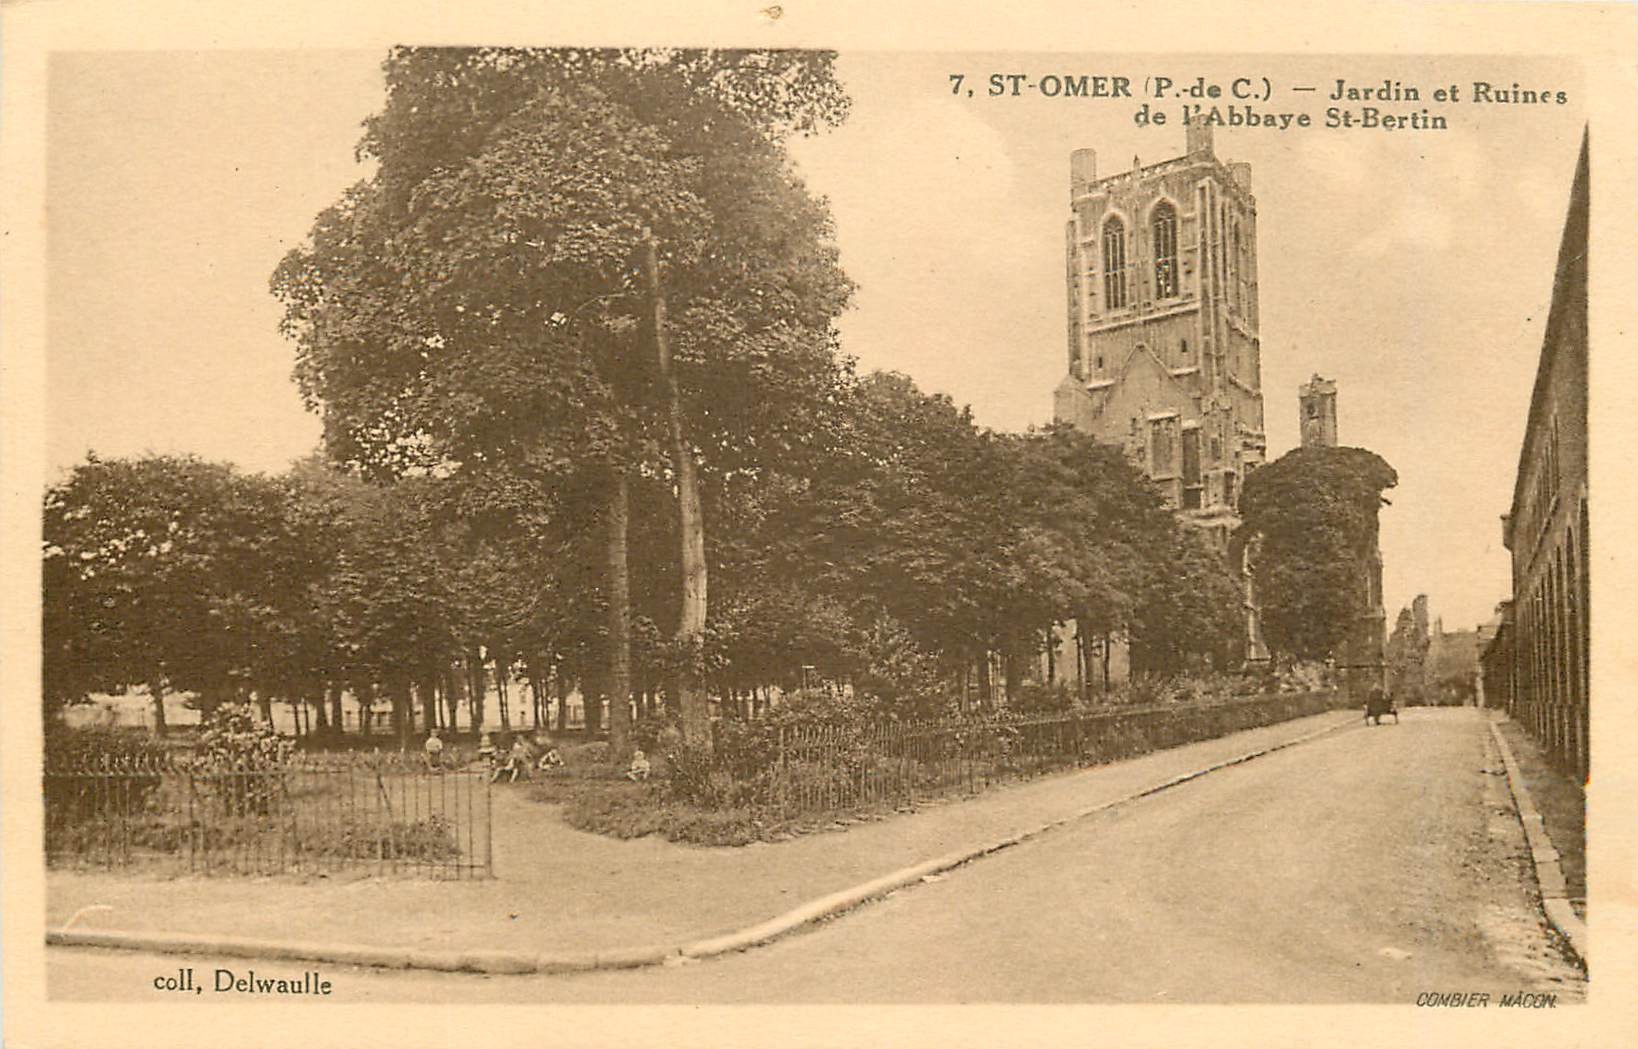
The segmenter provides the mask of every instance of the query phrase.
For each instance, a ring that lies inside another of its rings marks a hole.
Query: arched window
[[[1156,298],[1176,297],[1179,288],[1177,258],[1177,220],[1175,210],[1169,202],[1161,201],[1154,210],[1152,218],[1152,237],[1154,260]]]
[[[1123,223],[1116,217],[1111,216],[1104,225],[1102,238],[1104,271],[1104,306],[1106,310],[1122,308],[1128,304],[1126,234]]]

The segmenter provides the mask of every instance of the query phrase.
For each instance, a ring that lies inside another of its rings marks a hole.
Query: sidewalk
[[[442,951],[521,951],[567,955],[588,955],[710,938],[766,921],[813,899],[848,889],[911,865],[965,849],[980,848],[1227,760],[1359,719],[1357,712],[1345,709],[1200,742],[1130,760],[990,790],[976,798],[945,803],[828,833],[736,848],[703,848],[648,838],[623,841],[574,830],[560,820],[556,807],[527,800],[520,791],[497,788],[494,799],[494,881],[440,882],[369,878],[324,880],[208,878],[140,879],[106,874],[50,871],[47,883],[47,930],[57,930],[77,914],[73,929],[222,936]]]
[[[1584,788],[1571,777],[1548,764],[1538,744],[1517,722],[1504,718],[1495,724],[1508,745],[1522,774],[1522,784],[1543,820],[1544,830],[1556,850],[1566,885],[1567,898],[1578,917],[1586,921],[1585,813],[1586,807]]]

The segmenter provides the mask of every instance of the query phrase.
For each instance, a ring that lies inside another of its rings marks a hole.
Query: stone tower
[[[1335,659],[1343,684],[1350,694],[1361,701],[1372,688],[1386,686],[1386,610],[1383,602],[1382,579],[1383,565],[1379,537],[1374,528],[1367,547],[1359,552],[1366,568],[1357,586],[1358,613],[1348,637]],[[1299,417],[1302,448],[1338,447],[1337,383],[1314,374],[1309,382],[1299,387]],[[1413,614],[1418,629],[1425,638],[1428,629],[1426,596],[1418,596],[1413,603]]]
[[[1095,151],[1081,148],[1070,156],[1070,218],[1066,224],[1066,278],[1068,313],[1068,372],[1054,393],[1054,417],[1125,449],[1181,513],[1225,540],[1235,526],[1238,496],[1245,474],[1265,459],[1257,290],[1256,211],[1249,164],[1223,162],[1214,153],[1210,126],[1188,125],[1184,156],[1099,177]]]
[[[1301,447],[1336,447],[1338,443],[1338,429],[1336,395],[1338,390],[1334,381],[1325,379],[1315,374],[1308,383],[1299,388]]]

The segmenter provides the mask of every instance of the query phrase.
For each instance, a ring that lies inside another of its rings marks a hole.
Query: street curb
[[[1566,880],[1559,860],[1560,856],[1547,834],[1542,816],[1534,805],[1513,752],[1499,728],[1499,719],[1490,719],[1489,727],[1502,759],[1510,792],[1532,856],[1545,915],[1550,923],[1568,944],[1583,966],[1588,963],[1587,925],[1574,911],[1569,902]]]
[[[616,950],[571,956],[557,956],[515,951],[451,951],[261,940],[229,936],[68,928],[46,931],[46,945],[109,948],[173,954],[198,954],[356,965],[384,968],[496,974],[547,974],[647,967],[713,957],[762,945],[810,925],[826,920],[926,879],[1094,815],[1154,795],[1214,772],[1330,734],[1355,722],[1349,720],[1212,764],[1143,789],[1019,831],[984,844],[911,865],[863,883],[809,901],[771,919],[735,931],[683,945]]]

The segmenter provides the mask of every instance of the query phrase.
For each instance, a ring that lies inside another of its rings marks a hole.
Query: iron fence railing
[[[973,793],[999,781],[1025,778],[1067,768],[1101,764],[1351,705],[1347,697],[1335,692],[1285,694],[1202,705],[1142,707],[1022,717],[974,718],[926,724],[818,724],[785,726],[778,731],[774,764],[738,791],[724,791],[724,796],[757,795],[787,816],[889,805],[904,806],[951,793]]]
[[[209,874],[267,874],[353,871],[447,878],[487,877],[493,874],[489,767],[432,768],[424,761],[397,754],[301,755],[266,763],[208,761],[186,755],[101,758],[45,767],[43,778],[46,853],[53,866],[84,866]]]

